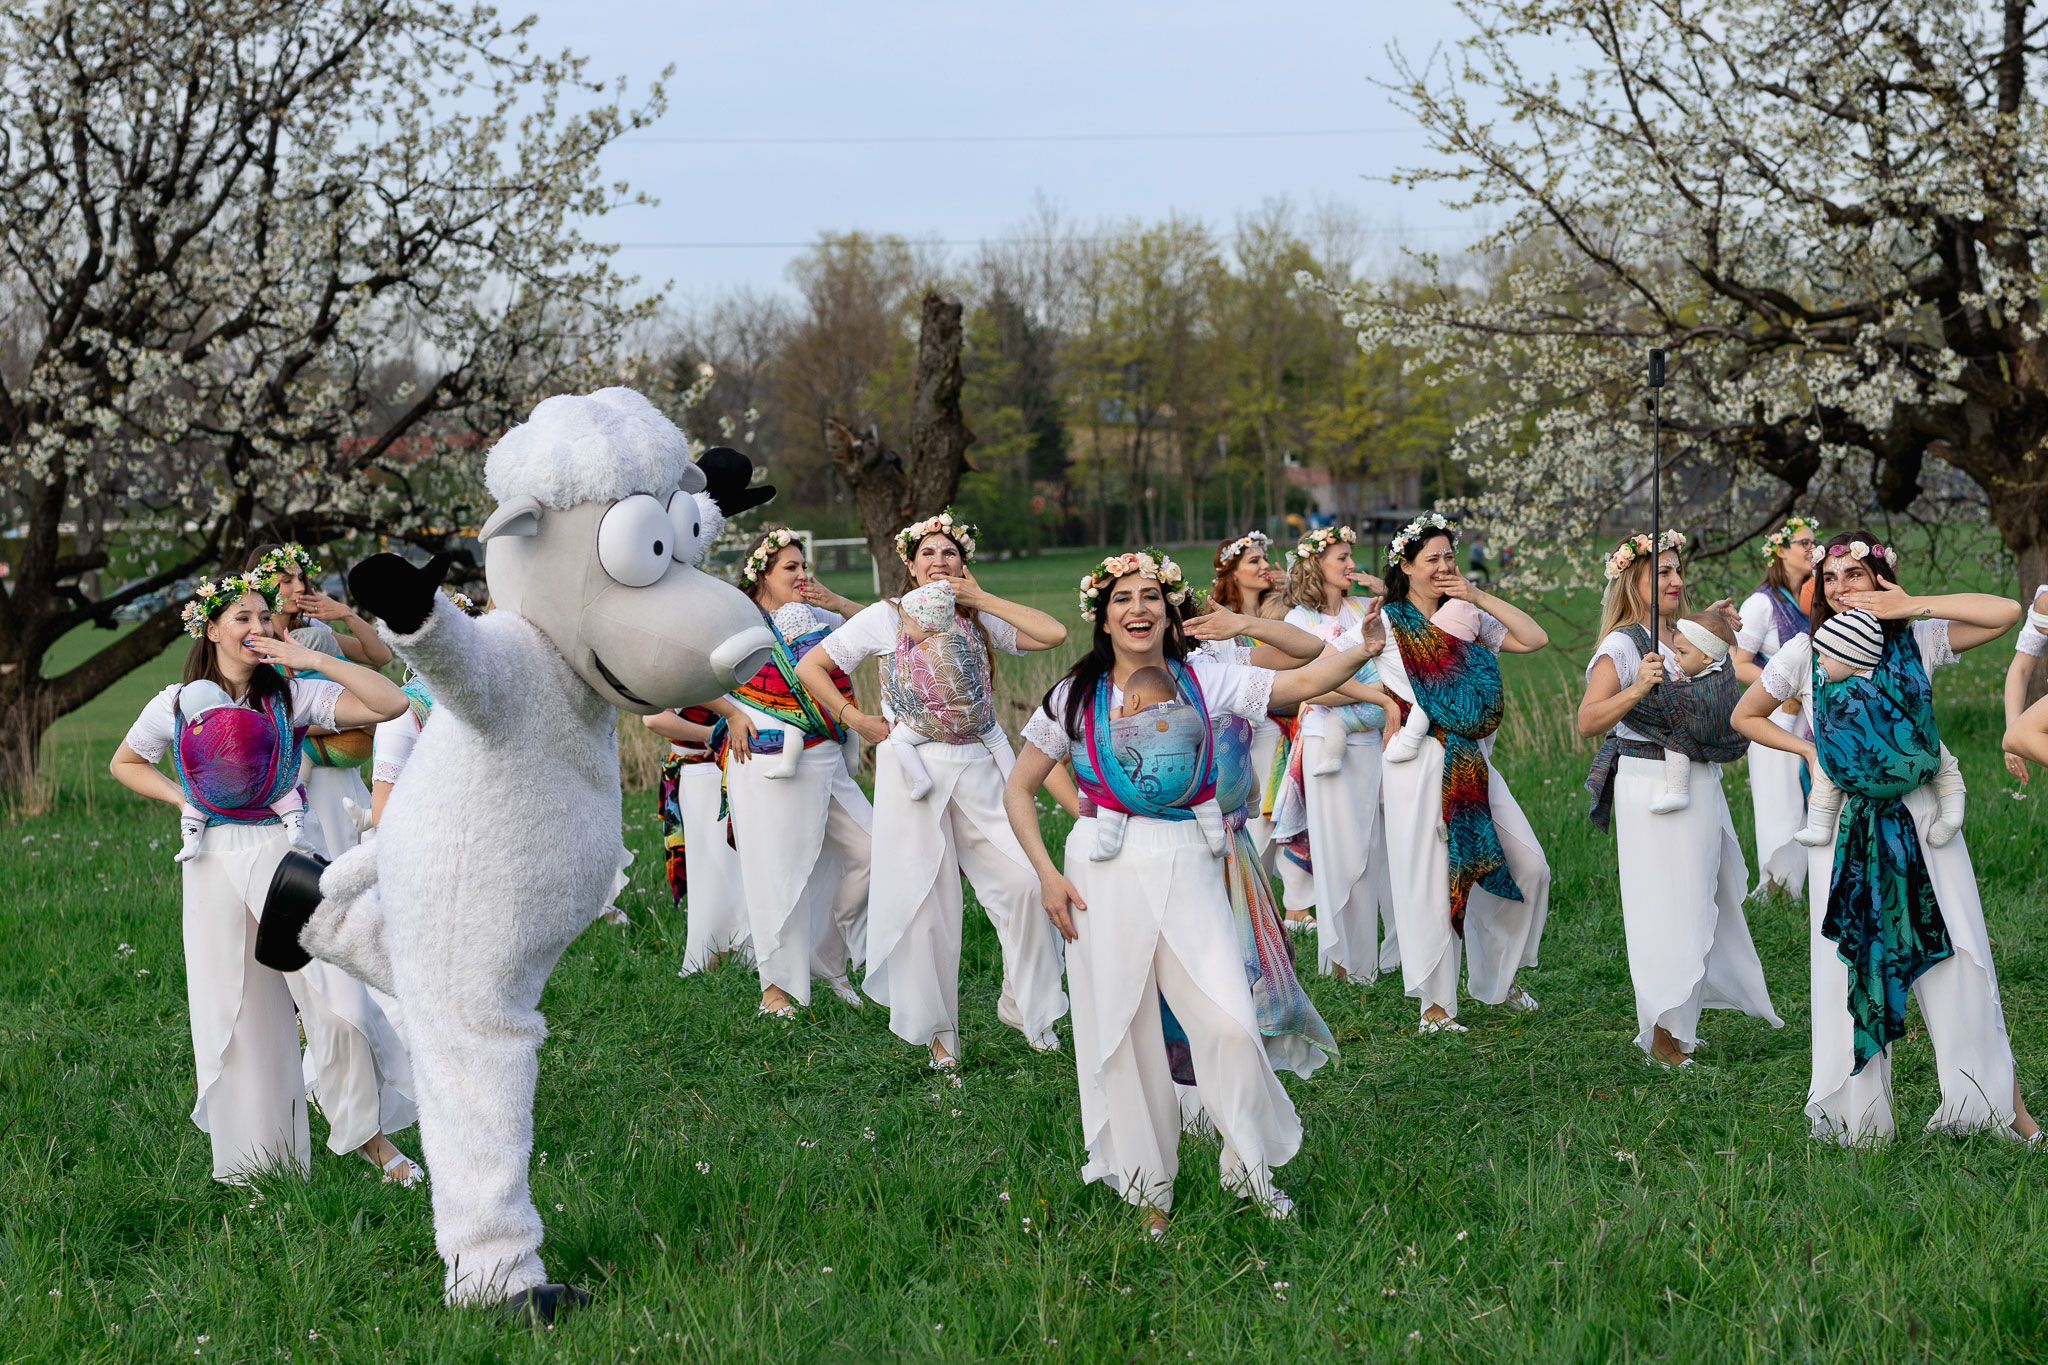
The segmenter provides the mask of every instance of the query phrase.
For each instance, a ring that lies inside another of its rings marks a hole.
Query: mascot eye
[[[668,512],[674,528],[673,559],[678,563],[694,564],[705,547],[701,511],[697,496],[685,491],[678,491],[669,499]]]
[[[616,581],[628,587],[646,587],[656,582],[666,573],[676,535],[675,525],[662,503],[649,494],[635,494],[619,501],[605,512],[598,529],[598,558],[606,573]]]

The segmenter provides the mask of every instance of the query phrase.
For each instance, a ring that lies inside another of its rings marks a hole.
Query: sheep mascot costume
[[[539,1050],[547,1029],[536,1005],[558,957],[605,907],[624,859],[615,711],[647,714],[716,698],[762,667],[773,647],[758,610],[741,592],[696,568],[715,512],[682,433],[636,391],[614,388],[547,399],[489,451],[484,480],[498,506],[479,533],[495,611],[472,620],[438,592],[446,557],[417,569],[394,554],[369,557],[348,575],[355,600],[380,618],[383,638],[431,689],[436,705],[372,841],[336,859],[311,893],[281,873],[264,916],[309,951],[397,997],[406,1012],[447,1302],[504,1305],[507,1316],[539,1323],[588,1300],[583,1290],[549,1281],[537,1252],[544,1231],[528,1183]]]

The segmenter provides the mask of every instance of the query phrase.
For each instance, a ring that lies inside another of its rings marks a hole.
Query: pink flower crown
[[[1812,566],[1817,569],[1830,557],[1852,556],[1858,559],[1881,558],[1892,569],[1896,570],[1897,554],[1893,549],[1884,545],[1855,540],[1843,545],[1828,547],[1816,546],[1812,554]]]
[[[1079,581],[1078,602],[1080,614],[1091,621],[1097,617],[1100,593],[1120,578],[1134,573],[1160,583],[1168,602],[1177,607],[1189,600],[1191,589],[1178,565],[1162,552],[1149,549],[1105,558]]]

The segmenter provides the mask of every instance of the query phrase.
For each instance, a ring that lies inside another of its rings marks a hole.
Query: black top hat
[[[728,447],[713,447],[703,452],[697,460],[706,477],[706,492],[728,518],[771,501],[777,490],[770,484],[750,485],[754,467],[743,453]]]

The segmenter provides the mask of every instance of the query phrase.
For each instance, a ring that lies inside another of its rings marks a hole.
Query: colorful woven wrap
[[[423,728],[431,712],[433,705],[432,693],[424,679],[416,676],[407,680],[402,689],[406,694],[409,712],[417,725]]]
[[[680,805],[680,775],[683,767],[713,762],[715,755],[709,744],[693,746],[680,754],[673,745],[661,765],[657,793],[657,812],[662,826],[666,876],[673,903],[680,904],[687,894],[684,827]],[[692,723],[716,728],[722,725],[720,718],[704,707],[688,707],[676,713],[683,719]]]
[[[1435,626],[1410,602],[1390,603],[1383,612],[1399,648],[1412,690],[1431,720],[1431,733],[1445,746],[1442,801],[1448,840],[1450,914],[1453,931],[1462,936],[1469,892],[1476,885],[1506,900],[1520,901],[1523,895],[1508,870],[1489,804],[1490,769],[1478,742],[1495,733],[1504,715],[1504,691],[1496,655],[1482,644],[1459,640]]]
[[[275,693],[266,698],[260,710],[237,706],[218,706],[187,723],[173,705],[179,733],[172,749],[177,777],[188,801],[206,814],[208,824],[271,824],[280,819],[269,807],[298,784],[301,731],[291,727],[288,699]]]
[[[1906,996],[1916,977],[1954,952],[1912,820],[1902,797],[1935,777],[1941,743],[1932,707],[1932,688],[1917,645],[1909,632],[1888,636],[1882,661],[1870,676],[1828,681],[1817,654],[1814,659],[1815,740],[1821,767],[1844,792],[1828,902],[1821,929],[1849,968],[1848,1006],[1854,1025],[1855,1072],[1904,1034]]]
[[[1109,677],[1098,679],[1093,705],[1084,713],[1083,744],[1070,753],[1080,793],[1096,807],[1170,821],[1192,820],[1191,807],[1214,796],[1216,785],[1215,739],[1199,681],[1182,662],[1167,661],[1186,709],[1155,710],[1124,718],[1111,717]]]
[[[845,732],[832,716],[821,710],[796,679],[796,661],[826,637],[830,630],[822,626],[792,640],[786,640],[772,617],[763,612],[764,619],[774,639],[774,656],[753,678],[732,691],[733,698],[801,733],[805,749],[823,743],[840,744],[845,738]],[[834,664],[830,674],[843,699],[853,700],[852,684],[843,672]]]
[[[969,621],[954,615],[949,626],[920,641],[900,632],[894,652],[884,660],[881,672],[882,687],[894,718],[928,739],[943,744],[970,744],[996,726],[988,654],[980,634]]]
[[[1783,588],[1765,584],[1757,589],[1764,594],[1772,609],[1779,636],[1781,649],[1791,644],[1798,637],[1810,630],[1810,616],[1801,609],[1795,596]],[[1768,663],[1768,657],[1760,655],[1755,662],[1760,666]]]

